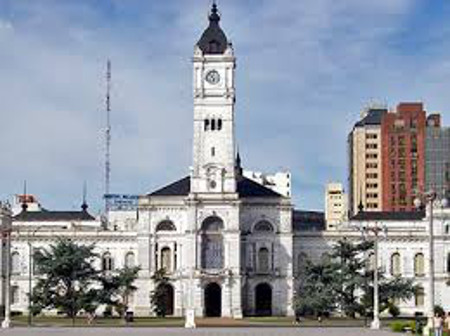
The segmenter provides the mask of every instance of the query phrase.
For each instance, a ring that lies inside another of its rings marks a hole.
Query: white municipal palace
[[[182,316],[189,305],[194,307],[196,316],[219,316],[239,318],[246,315],[293,315],[293,300],[297,281],[307,258],[315,262],[326,256],[335,242],[343,237],[356,241],[362,239],[360,227],[379,225],[387,228],[386,235],[381,235],[378,261],[387,276],[401,275],[413,279],[421,286],[412,300],[399,304],[402,313],[426,312],[428,285],[428,218],[426,213],[377,213],[361,212],[348,222],[334,229],[326,230],[323,224],[323,218],[319,213],[295,210],[290,197],[279,193],[244,176],[235,141],[235,78],[236,60],[232,45],[219,25],[220,17],[214,4],[209,17],[209,24],[194,48],[193,63],[193,96],[194,102],[193,125],[192,169],[178,180],[140,197],[136,209],[112,209],[107,215],[107,224],[89,214],[85,204],[80,211],[51,211],[44,208],[30,195],[24,195],[22,201],[26,205],[12,219],[11,268],[11,296],[12,310],[26,312],[28,307],[29,275],[35,281],[35,275],[29,261],[33,250],[46,247],[60,237],[68,237],[81,244],[95,243],[97,252],[102,257],[97,266],[110,271],[133,265],[140,265],[141,269],[136,283],[138,288],[131,299],[131,309],[137,315],[151,315],[150,294],[154,287],[151,277],[157,269],[166,268],[170,278],[168,289],[168,314]],[[450,287],[446,284],[450,276],[450,237],[448,220],[450,212],[437,206],[435,210],[435,283],[436,303],[450,311]],[[3,304],[5,299],[5,272],[3,267],[1,298]],[[7,210],[1,209],[0,218],[5,226],[8,222]]]

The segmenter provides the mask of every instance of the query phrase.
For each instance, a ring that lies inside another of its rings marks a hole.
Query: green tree
[[[355,317],[357,313],[364,314],[364,307],[357,292],[366,290],[367,279],[367,275],[365,271],[367,266],[367,252],[373,248],[373,242],[368,241],[364,241],[355,244],[345,239],[341,239],[332,249],[331,257],[336,264],[337,273],[335,279],[337,289],[337,293],[336,297],[338,306],[348,316]]]
[[[138,289],[134,284],[134,283],[138,276],[138,272],[140,271],[140,267],[133,267],[129,268],[127,267],[122,269],[117,273],[103,274],[99,279],[101,284],[101,288],[98,293],[99,295],[98,301],[103,304],[113,307],[121,317],[124,317],[129,305],[129,298],[132,293]]]
[[[319,264],[314,264],[307,259],[305,267],[304,274],[300,280],[300,284],[298,288],[296,297],[294,303],[295,308],[301,315],[321,315],[333,312],[336,307],[336,296],[338,288],[336,286],[336,275],[337,273],[336,264],[326,260]]]
[[[67,239],[59,239],[57,243],[50,245],[48,250],[40,249],[38,253],[34,256],[36,271],[43,276],[39,279],[32,293],[32,300],[33,304],[31,308],[34,313],[38,313],[45,308],[56,309],[64,313],[75,321],[75,317],[80,310],[93,311],[96,307],[95,300],[98,296],[98,291],[94,286],[97,279],[98,271],[95,270],[92,264],[97,255],[93,251],[95,245],[79,245]]]
[[[167,300],[168,298],[167,287],[169,284],[169,278],[165,269],[163,268],[153,273],[152,280],[154,281],[155,289],[151,293],[150,298],[152,307],[157,316],[165,317],[167,310]]]
[[[416,287],[415,286],[412,279],[409,279],[398,276],[391,278],[386,278],[383,273],[379,271],[379,313],[383,312],[387,310],[393,315],[397,315],[400,313],[396,303],[400,301],[408,300],[412,298]],[[373,284],[373,271],[369,272],[369,285],[362,298],[362,302],[364,302],[370,313],[373,313],[373,297],[374,293]]]
[[[338,307],[345,315],[353,317],[357,314],[364,315],[373,311],[373,271],[368,271],[368,253],[373,247],[373,242],[365,241],[355,244],[343,238],[334,246],[329,259],[324,259],[318,264],[313,264],[308,261],[299,280],[299,285],[295,302],[296,306],[302,313],[317,313],[331,312]],[[399,277],[387,278],[379,271],[379,288],[380,312],[388,309],[394,313],[399,312],[395,304],[398,301],[410,299],[413,295],[415,288],[412,280]]]

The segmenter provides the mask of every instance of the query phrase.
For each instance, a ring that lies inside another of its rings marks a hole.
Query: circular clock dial
[[[214,85],[215,84],[219,83],[220,79],[220,75],[217,70],[212,70],[208,72],[207,73],[205,77],[205,78],[207,82]]]
[[[210,188],[213,189],[215,189],[217,185],[217,183],[213,180],[208,184],[210,184]]]

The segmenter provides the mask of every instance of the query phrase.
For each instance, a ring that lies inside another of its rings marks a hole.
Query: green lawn
[[[131,325],[135,326],[150,327],[167,326],[180,327],[184,325],[184,318],[174,318],[170,317],[166,318],[146,317],[136,317]],[[52,316],[37,316],[33,318],[32,325],[40,327],[48,326],[57,327],[63,327],[72,326],[72,319],[64,317]],[[105,318],[99,317],[90,325],[87,322],[87,318],[83,317],[77,317],[75,321],[76,326],[95,326],[100,327],[104,326],[113,327],[121,327],[126,325],[123,320],[119,318]],[[15,316],[12,323],[16,326],[24,326],[28,325],[28,316]]]
[[[272,317],[247,317],[241,320],[213,318],[197,318],[196,321],[199,327],[205,326],[212,327],[226,326],[233,327],[271,326],[278,327],[290,327],[294,326],[292,317]],[[324,319],[320,323],[315,319],[308,319],[302,318],[299,327],[363,327],[365,322],[364,319],[334,318]],[[134,321],[129,326],[142,327],[184,327],[184,318],[180,317],[169,317],[165,318],[147,317],[135,317]],[[32,325],[38,327],[68,327],[72,326],[72,320],[66,317],[54,316],[37,316],[33,318]],[[89,325],[85,317],[77,317],[74,324],[78,327],[87,327],[91,326],[96,327],[122,327],[126,325],[123,320],[119,318],[108,318],[98,317],[93,324]],[[16,326],[27,326],[28,322],[27,315],[23,316],[13,316],[13,324]],[[390,319],[382,320],[383,326],[387,326],[394,320]],[[370,323],[369,319],[366,323]]]

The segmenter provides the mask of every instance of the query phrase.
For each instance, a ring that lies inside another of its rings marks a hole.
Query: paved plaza
[[[124,335],[133,336],[165,336],[170,335],[177,336],[188,335],[211,336],[249,336],[253,335],[264,336],[296,336],[300,335],[313,336],[392,336],[397,334],[384,330],[380,331],[374,331],[369,329],[355,328],[263,328],[201,328],[192,330],[180,328],[81,328],[18,328],[20,327],[7,330],[0,330],[0,335],[35,336],[88,336],[92,335],[101,336],[120,336]]]

